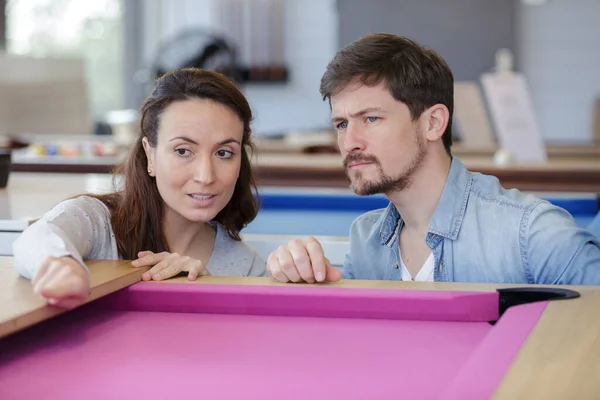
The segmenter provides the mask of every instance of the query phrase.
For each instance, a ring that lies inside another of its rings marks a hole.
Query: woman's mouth
[[[200,207],[200,208],[212,206],[216,198],[216,195],[212,194],[196,193],[191,193],[193,194],[188,194],[188,195],[192,201],[194,207]]]
[[[189,194],[190,197],[197,200],[208,200],[214,197],[216,195],[210,194],[200,194],[192,193],[194,194]]]

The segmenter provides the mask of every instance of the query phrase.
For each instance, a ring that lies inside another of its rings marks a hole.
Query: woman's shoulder
[[[215,244],[208,268],[213,275],[236,276],[266,276],[266,263],[258,253],[244,242],[233,239],[221,224],[217,223],[215,225],[217,230]]]
[[[88,195],[83,195],[64,200],[56,205],[47,213],[46,217],[53,218],[65,216],[68,217],[76,217],[90,219],[100,219],[110,218],[110,212],[106,204],[99,199]]]

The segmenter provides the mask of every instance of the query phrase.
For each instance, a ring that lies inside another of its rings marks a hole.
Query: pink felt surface
[[[448,400],[490,399],[494,391],[503,379],[516,356],[547,306],[548,302],[538,302],[510,308],[505,312],[494,328],[478,346],[452,383],[446,390],[441,398]],[[477,378],[475,383],[473,376]]]
[[[390,398],[409,394],[411,398],[433,398],[451,383],[455,374],[469,358],[473,350],[492,327],[485,323],[372,320],[324,318],[258,316],[104,311],[44,333],[47,337],[23,346],[0,365],[0,386],[3,399],[166,399],[171,396],[175,399],[201,398],[212,399],[357,399]]]
[[[215,313],[253,315],[360,318],[373,319],[397,319],[414,320],[484,322],[493,321],[498,318],[498,308],[499,296],[498,292],[474,292],[438,291],[362,289],[345,289],[314,286],[310,287],[278,286],[206,285],[185,285],[173,283],[160,283],[140,282],[105,299],[102,303],[104,307],[128,310],[174,312]]]
[[[344,399],[409,398],[413,399],[466,398],[471,394],[492,393],[543,309],[529,306],[512,309],[494,327],[485,321],[497,318],[498,297],[496,293],[477,293],[363,290],[345,290],[317,287],[313,288],[159,284],[136,284],[104,300],[65,315],[0,342],[0,397],[8,399],[164,399],[168,398],[247,399]]]

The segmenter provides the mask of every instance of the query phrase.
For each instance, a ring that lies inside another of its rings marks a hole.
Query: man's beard
[[[425,147],[421,137],[417,132],[416,137],[417,147],[418,151],[403,172],[396,177],[392,177],[383,171],[380,161],[375,156],[361,153],[351,153],[344,159],[343,164],[345,169],[346,175],[350,182],[350,187],[357,195],[364,196],[372,195],[382,193],[398,192],[407,189],[412,183],[414,174],[422,162],[425,156]],[[357,161],[372,162],[378,169],[379,179],[368,181],[363,179],[361,171],[357,171],[353,173],[354,179],[350,178],[350,174],[348,170],[349,163]]]

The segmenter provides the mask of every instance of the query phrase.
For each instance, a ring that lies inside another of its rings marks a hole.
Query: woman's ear
[[[147,137],[143,137],[142,140],[142,144],[146,155],[148,166],[147,164],[147,168],[148,174],[153,177],[155,173],[154,168],[154,164],[155,148],[151,146],[149,142]]]

